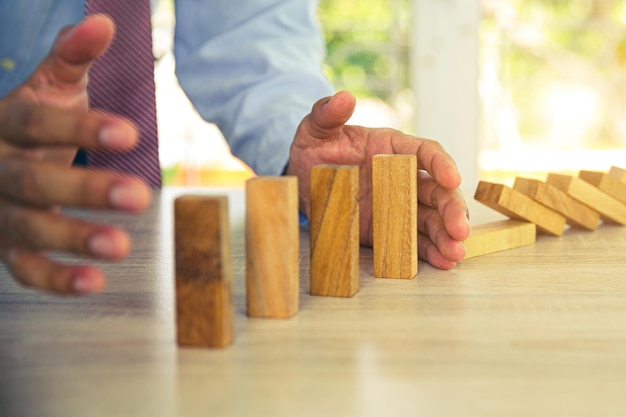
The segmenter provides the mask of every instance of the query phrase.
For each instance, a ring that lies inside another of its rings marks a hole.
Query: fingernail
[[[98,137],[100,144],[108,148],[119,149],[126,149],[128,146],[128,137],[129,135],[128,130],[123,128],[119,126],[111,125],[105,125],[100,129]]]
[[[108,236],[101,234],[96,234],[89,239],[88,243],[88,247],[91,253],[97,256],[108,258],[112,258],[114,254],[114,246],[112,240]]]
[[[83,276],[78,276],[73,279],[72,284],[72,289],[77,293],[86,294],[95,292],[97,289],[94,281]]]
[[[125,183],[114,185],[111,189],[109,195],[109,201],[112,206],[116,208],[131,210],[137,209],[139,205],[143,204],[145,197],[144,189],[138,184]]]

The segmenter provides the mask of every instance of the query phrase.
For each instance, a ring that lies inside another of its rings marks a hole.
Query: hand
[[[113,23],[105,16],[94,16],[77,25],[61,31],[51,51],[25,83],[0,100],[0,256],[16,280],[23,285],[59,293],[86,293],[102,290],[106,278],[98,268],[84,265],[64,265],[46,256],[45,251],[58,251],[106,259],[118,259],[126,256],[130,248],[130,240],[126,232],[114,227],[95,224],[68,217],[59,211],[60,205],[105,209],[119,209],[133,212],[145,209],[150,201],[150,189],[140,181],[108,173],[69,167],[77,148],[127,150],[134,146],[139,135],[131,122],[116,117],[88,111],[87,84],[87,71],[94,59],[101,55],[111,41],[114,31]]]
[[[372,246],[373,242],[372,221],[372,157],[377,154],[417,154],[419,175],[418,198],[418,238],[419,256],[437,268],[450,269],[466,255],[462,241],[468,237],[470,230],[467,207],[459,189],[461,178],[453,159],[446,153],[438,142],[407,135],[393,129],[372,129],[345,124],[353,113],[356,101],[351,93],[342,91],[329,98],[320,99],[313,107],[311,113],[304,118],[297,130],[290,152],[289,162],[286,173],[298,176],[300,209],[309,216],[310,169],[317,164],[339,164],[360,166],[360,197],[360,244]]]

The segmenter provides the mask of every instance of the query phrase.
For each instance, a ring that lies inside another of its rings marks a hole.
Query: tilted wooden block
[[[372,176],[373,210],[373,259],[375,277],[384,278],[391,278],[412,279],[417,273],[418,265],[417,258],[418,254],[417,239],[417,164],[415,155],[377,155],[373,157]]]
[[[608,194],[626,205],[626,183],[622,182],[608,173],[593,171],[587,171],[583,170],[579,172],[579,177],[585,181],[591,184],[600,190]]]
[[[623,225],[626,224],[626,207],[624,204],[580,178],[562,174],[548,173],[547,183],[555,186],[568,194],[575,199],[587,205],[594,210],[600,213],[601,218]]]
[[[297,178],[292,176],[281,177],[259,177],[248,180],[246,184],[246,288],[247,314],[251,317],[280,318],[289,318],[297,313],[299,304],[299,245],[298,188]]]
[[[465,259],[515,248],[535,243],[536,239],[536,227],[533,223],[522,221],[509,219],[480,225],[472,227],[471,235],[464,242],[466,252]]]
[[[609,174],[623,183],[626,183],[626,169],[614,166],[610,168]]]
[[[178,344],[182,346],[224,347],[232,341],[233,334],[232,277],[232,267],[228,212],[228,201],[226,197],[201,196],[178,196],[174,205],[175,239],[176,304],[177,336]]]
[[[592,230],[596,229],[600,218],[599,213],[571,197],[566,193],[555,187],[539,180],[519,177],[515,181],[513,189],[519,191],[540,203],[566,217],[568,224],[577,227]]]
[[[350,297],[358,293],[359,285],[359,170],[358,166],[318,165],[311,170],[310,212],[310,295],[345,297]]]
[[[539,231],[556,236],[560,236],[562,234],[566,221],[565,217],[537,202],[524,194],[505,185],[480,181],[476,190],[474,198],[478,201],[507,216],[514,219],[526,221],[534,223]]]

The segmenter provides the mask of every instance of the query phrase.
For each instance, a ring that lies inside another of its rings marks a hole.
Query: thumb
[[[49,55],[41,64],[35,74],[40,71],[44,71],[56,81],[63,83],[77,83],[83,80],[92,62],[104,53],[113,38],[115,27],[111,19],[103,15],[91,15],[79,24],[63,29],[59,34]]]
[[[352,115],[354,111],[356,103],[356,99],[354,95],[348,91],[340,91],[332,96],[321,99],[315,103],[309,116],[309,127],[311,136],[317,139],[328,139],[333,137],[349,119]]]

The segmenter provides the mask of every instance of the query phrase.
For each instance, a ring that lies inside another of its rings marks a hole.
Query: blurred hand
[[[127,255],[130,249],[130,240],[126,232],[114,227],[87,222],[65,216],[58,210],[61,205],[87,208],[114,209],[136,212],[146,208],[151,200],[150,189],[140,180],[98,171],[70,167],[77,148],[102,149],[123,151],[133,148],[138,138],[137,130],[129,121],[104,114],[88,111],[87,71],[92,62],[105,51],[114,34],[114,24],[105,16],[92,16],[79,24],[61,31],[51,51],[25,83],[0,100],[0,257],[18,282],[26,286],[59,293],[87,293],[101,290],[106,280],[100,270],[92,266],[60,264],[47,256],[45,251],[59,251],[96,258],[119,259]]]
[[[310,169],[317,164],[359,165],[360,173],[360,244],[372,246],[373,242],[372,221],[372,157],[377,154],[413,154],[417,156],[419,174],[418,199],[418,238],[419,256],[437,268],[450,269],[466,255],[462,241],[468,237],[470,230],[468,210],[459,188],[461,179],[455,163],[438,142],[407,135],[393,129],[374,129],[357,126],[345,125],[354,111],[356,100],[350,92],[342,91],[331,97],[320,100],[314,105],[311,113],[304,118],[297,131],[291,147],[287,175],[297,175],[299,183],[300,209],[309,216]]]

